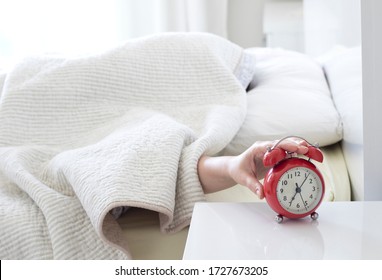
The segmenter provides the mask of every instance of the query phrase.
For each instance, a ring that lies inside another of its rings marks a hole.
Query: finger
[[[306,154],[304,153],[308,152],[308,147],[310,146],[308,142],[305,140],[297,138],[294,138],[296,143],[297,143],[297,153],[302,154]]]
[[[308,152],[308,146],[309,146],[307,142],[303,140],[297,139],[286,139],[286,140],[281,142],[279,145],[281,148],[289,152],[301,154],[304,154]]]
[[[247,179],[247,184],[245,185],[261,199],[265,198],[264,197],[263,185],[262,185],[258,179],[254,177]]]
[[[260,184],[259,185],[256,189],[256,192],[254,192],[258,195],[259,199],[263,199],[265,197],[264,194],[263,186]]]

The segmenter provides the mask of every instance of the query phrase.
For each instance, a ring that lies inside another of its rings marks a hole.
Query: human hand
[[[264,198],[263,186],[260,181],[265,175],[269,168],[266,168],[263,164],[263,158],[268,149],[274,146],[279,141],[259,141],[255,143],[243,153],[231,159],[228,170],[230,177],[237,183],[247,187],[257,195],[260,199]],[[303,154],[307,153],[309,144],[300,138],[292,137],[284,140],[278,144],[278,146],[288,152],[292,153]]]

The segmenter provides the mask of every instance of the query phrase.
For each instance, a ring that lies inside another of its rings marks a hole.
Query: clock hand
[[[295,183],[296,187],[296,192],[292,198],[291,199],[289,203],[289,206],[291,206],[291,205],[297,194],[297,193],[301,193],[301,189],[304,184],[306,181],[310,174],[308,174],[308,176],[306,176],[304,180],[299,187],[297,182]]]
[[[289,203],[289,205],[290,207],[297,194],[300,190],[300,186],[299,188],[297,181],[295,184],[296,186],[296,191],[294,195],[291,199]]]
[[[292,203],[295,198],[295,197],[297,193],[296,191],[296,193],[291,199],[289,203],[289,205],[290,207]]]
[[[306,210],[308,210],[305,204],[305,202],[303,198],[301,193],[301,189],[304,184],[309,176],[311,174],[308,174],[308,176],[306,176],[304,180],[300,186],[298,190],[299,193],[303,204]]]
[[[306,210],[308,211],[308,210],[305,204],[305,201],[302,196],[301,191],[299,194],[301,198],[303,204]]]
[[[310,174],[308,174],[308,176],[306,176],[300,187],[301,188],[307,179],[308,178]],[[297,183],[296,184],[297,186]]]

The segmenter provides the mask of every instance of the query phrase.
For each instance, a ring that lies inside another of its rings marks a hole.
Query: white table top
[[[382,259],[382,202],[325,202],[318,208],[319,218],[315,222],[308,217],[298,220],[289,220],[285,218],[280,225],[273,220],[276,215],[266,203],[260,202],[257,203],[200,203],[196,204],[190,227],[183,259],[243,259],[276,259],[306,259],[310,260],[319,259],[340,259],[344,260],[357,259]]]

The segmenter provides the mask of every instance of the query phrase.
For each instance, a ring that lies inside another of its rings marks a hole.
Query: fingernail
[[[257,188],[255,190],[256,195],[260,196],[258,195],[260,195],[260,190],[261,189]]]

